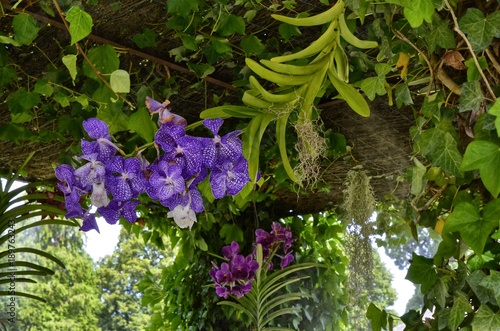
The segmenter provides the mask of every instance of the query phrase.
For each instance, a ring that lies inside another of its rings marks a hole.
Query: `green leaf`
[[[481,216],[478,207],[467,202],[463,202],[456,205],[451,215],[447,219],[443,229],[443,233],[448,232],[459,232],[463,239],[477,254],[481,254],[492,230],[499,225],[498,220],[487,219]]]
[[[39,79],[36,83],[33,91],[38,94],[46,96],[51,96],[53,93],[54,89],[47,79]]]
[[[285,41],[289,41],[292,37],[301,35],[301,33],[298,27],[296,26],[285,23],[281,23],[278,27],[278,31],[280,35]]]
[[[112,72],[110,78],[110,85],[114,92],[119,93],[129,93],[130,91],[130,78],[128,72],[124,70],[119,69]]]
[[[5,44],[12,44],[12,45],[17,47],[21,46],[21,43],[9,37],[0,35],[0,43]]]
[[[256,55],[262,52],[265,48],[265,46],[264,46],[259,38],[252,34],[247,36],[246,36],[242,39],[240,43],[240,47],[242,48],[245,53],[245,56],[250,57],[248,56],[255,55]]]
[[[390,72],[391,68],[388,64],[381,64],[379,63],[375,65],[375,70],[377,74],[377,77],[370,77],[363,80],[360,87],[362,91],[366,94],[369,100],[373,101],[377,95],[383,96],[387,93],[386,87],[386,82],[385,78],[386,74]]]
[[[491,107],[488,112],[496,117],[495,120],[495,125],[497,132],[497,133],[500,138],[500,100],[498,97],[497,99],[493,105]]]
[[[372,303],[371,302],[366,312],[366,316],[371,322],[372,330],[375,331],[381,331],[383,327],[385,331],[387,324],[387,314],[385,310],[380,309]]]
[[[0,88],[4,86],[9,84],[17,78],[16,71],[11,67],[0,67]]]
[[[89,59],[95,67],[100,73],[105,75],[110,74],[114,71],[119,69],[120,62],[117,53],[113,47],[109,45],[104,45],[90,49],[87,53]],[[85,75],[96,80],[99,80],[99,78],[86,61],[83,64],[83,71]]]
[[[465,61],[464,63],[467,68],[467,81],[470,82],[478,80],[481,78],[480,72],[477,67],[475,63],[474,58],[471,57],[471,58]],[[488,67],[488,63],[485,57],[483,56],[477,58],[481,69],[483,70],[487,68]]]
[[[198,0],[192,0],[188,1],[184,0],[167,0],[167,11],[171,14],[180,15],[178,16],[184,17],[188,17],[188,15],[192,12],[196,12],[198,9]]]
[[[462,161],[462,156],[458,149],[456,141],[449,132],[445,132],[435,127],[424,131],[420,136],[417,145],[418,150],[427,158],[432,161],[434,166],[439,166],[446,172],[455,176],[460,177],[463,175],[460,169]]]
[[[189,69],[195,73],[198,77],[203,78],[204,78],[211,74],[215,71],[215,67],[214,67],[209,64],[205,63],[198,64],[189,62],[187,65]]]
[[[13,18],[12,24],[13,29],[16,39],[20,44],[24,45],[28,45],[32,43],[32,42],[37,36],[40,29],[37,25],[37,21],[29,14],[22,13],[17,15]]]
[[[494,312],[486,305],[481,305],[479,309],[474,316],[474,318],[471,324],[472,328],[472,331],[485,331],[500,330],[500,312]]]
[[[479,109],[484,98],[482,93],[480,84],[478,80],[470,82],[464,82],[462,85],[460,100],[459,102],[460,106],[460,112]]]
[[[467,313],[471,313],[472,309],[469,303],[469,300],[467,296],[461,292],[457,291],[454,298],[453,305],[451,309],[448,321],[448,325],[451,330],[457,330],[457,329],[464,319]]]
[[[144,28],[142,33],[140,34],[136,34],[131,40],[141,49],[149,47],[154,47],[156,43],[156,39],[157,35],[154,31],[148,28]]]
[[[157,130],[157,126],[151,119],[151,117],[148,111],[145,107],[140,107],[138,110],[131,114],[128,120],[128,124],[127,129],[136,132],[140,136],[147,142],[152,142],[155,134]]]
[[[69,27],[69,32],[71,36],[71,45],[85,38],[91,33],[93,24],[92,17],[78,6],[74,6],[67,12],[66,19],[70,24]]]
[[[412,105],[413,101],[407,84],[397,85],[395,92],[396,104],[399,109],[402,105]]]
[[[13,123],[20,124],[28,122],[32,120],[33,119],[33,115],[29,112],[23,112],[25,113],[11,114],[11,122]]]
[[[10,94],[6,101],[9,108],[12,114],[19,114],[25,112],[31,111],[33,107],[41,103],[41,99],[37,93],[28,91],[24,88],[21,88],[14,92],[15,93]]]
[[[479,285],[483,287],[489,291],[493,294],[497,303],[500,302],[500,272],[494,270],[490,270],[490,275],[484,277],[479,283]]]
[[[185,48],[185,49],[189,50],[196,51],[198,50],[198,46],[196,42],[196,38],[195,37],[188,34],[183,34],[181,37],[182,43]]]
[[[410,24],[412,28],[417,28],[422,24],[424,20],[429,23],[431,23],[433,12],[434,14],[434,4],[432,0],[413,0],[411,3],[411,7],[404,7],[404,15]]]
[[[215,51],[220,54],[230,53],[232,52],[232,48],[228,40],[224,38],[225,39],[219,38],[215,38],[211,40],[211,43]]]
[[[233,241],[242,242],[244,241],[244,237],[242,229],[237,225],[233,224],[224,224],[220,230],[219,233],[222,239],[223,237],[226,244],[229,244]]]
[[[489,24],[493,27],[494,31],[494,35],[496,38],[500,38],[500,11],[496,10],[496,11],[488,15],[487,20]]]
[[[218,25],[216,30],[220,35],[224,37],[229,36],[235,33],[245,35],[245,23],[242,17],[236,15],[224,13]]]
[[[467,171],[479,169],[482,181],[484,185],[492,195],[496,198],[500,192],[500,172],[497,170],[500,169],[500,148],[497,144],[487,141],[478,140],[470,143],[467,147],[461,167],[461,171]]]
[[[63,64],[65,65],[69,72],[72,79],[74,85],[77,73],[77,64],[76,66],[77,59],[77,55],[71,54],[69,55],[65,55],[62,59]]]
[[[485,18],[481,10],[474,8],[468,8],[465,14],[460,18],[459,23],[460,28],[467,36],[474,50],[474,51],[478,52],[482,51],[491,44],[493,38],[498,31],[498,27],[491,24],[496,22],[496,16],[494,16],[492,22]]]
[[[437,92],[439,93],[433,94],[425,98],[421,109],[423,115],[428,119],[435,119],[439,120],[441,116],[441,107],[444,102],[444,94],[441,92]]]
[[[415,166],[414,166],[410,168],[412,172],[411,193],[412,195],[417,196],[421,193],[426,186],[427,182],[424,177],[427,171],[426,167],[416,158],[412,159],[414,160]]]
[[[438,278],[437,271],[436,271],[433,263],[433,259],[423,257],[413,253],[412,254],[411,264],[406,275],[405,279],[407,279],[415,284],[421,284],[421,293],[426,293],[436,282]]]
[[[485,304],[489,302],[496,304],[495,300],[495,296],[493,291],[481,285],[481,284],[487,277],[482,270],[477,270],[473,272],[468,276],[467,276],[466,280],[469,285],[474,292],[474,293],[482,304]]]
[[[436,46],[446,49],[454,49],[456,46],[455,37],[452,30],[449,27],[449,20],[444,19],[436,19],[431,26],[431,31],[426,35],[426,39],[429,45],[429,51],[434,53]]]

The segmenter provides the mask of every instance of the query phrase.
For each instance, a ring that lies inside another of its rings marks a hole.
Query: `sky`
[[[87,237],[86,250],[92,258],[96,261],[100,258],[112,254],[118,242],[118,238],[121,227],[119,224],[114,225],[110,225],[102,219],[98,219],[100,234],[93,230],[86,233]],[[382,260],[385,264],[393,276],[392,285],[398,296],[394,306],[389,308],[394,309],[400,316],[406,312],[406,304],[412,296],[414,292],[414,284],[405,279],[407,271],[405,270],[399,270],[394,263],[385,253],[384,248],[379,248],[378,250]]]

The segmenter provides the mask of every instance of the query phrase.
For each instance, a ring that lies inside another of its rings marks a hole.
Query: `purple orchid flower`
[[[240,192],[250,180],[248,169],[248,161],[243,157],[241,157],[235,161],[226,160],[223,164],[214,168],[210,175],[210,183],[214,197],[217,199],[223,198],[226,194],[234,196]]]

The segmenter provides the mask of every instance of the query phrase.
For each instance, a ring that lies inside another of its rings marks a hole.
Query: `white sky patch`
[[[97,221],[100,233],[94,230],[89,231],[85,233],[86,239],[85,249],[92,258],[95,261],[107,255],[111,255],[116,247],[118,243],[118,239],[121,228],[121,225],[118,223],[114,225],[110,225],[102,218],[98,216]]]
[[[385,254],[385,249],[381,246],[378,250],[381,260],[388,269],[393,276],[392,282],[392,286],[397,294],[397,299],[395,302],[394,306],[388,307],[390,309],[394,309],[400,316],[406,313],[406,306],[408,302],[412,297],[415,290],[413,283],[405,279],[408,270],[399,270],[392,259]]]

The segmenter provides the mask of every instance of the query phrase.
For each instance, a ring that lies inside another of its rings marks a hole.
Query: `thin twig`
[[[431,63],[425,54],[414,44],[403,34],[398,30],[394,29],[396,36],[407,43],[419,53],[428,65],[430,72],[430,81],[427,90],[427,96],[430,94],[431,88],[434,82],[435,77],[434,70],[431,64]]]
[[[460,30],[458,21],[456,16],[453,10],[448,1],[449,0],[444,0],[445,3],[452,17],[454,24],[454,29],[462,38],[465,42],[473,58],[475,64],[488,90],[494,101],[496,100],[496,97],[488,81],[488,80],[483,71],[475,53],[472,46],[464,33]]]
[[[87,56],[83,49],[81,47],[78,42],[75,42],[75,46],[79,52],[83,57],[90,67],[96,74],[103,83],[112,91],[113,91],[117,97],[122,99],[125,102],[132,108],[130,109],[135,109],[135,106],[131,103],[124,97],[121,94],[114,92],[109,82],[108,82],[94,65]],[[58,0],[53,0],[53,3],[61,18],[65,27],[69,33],[69,27],[62,10],[57,1]]]

